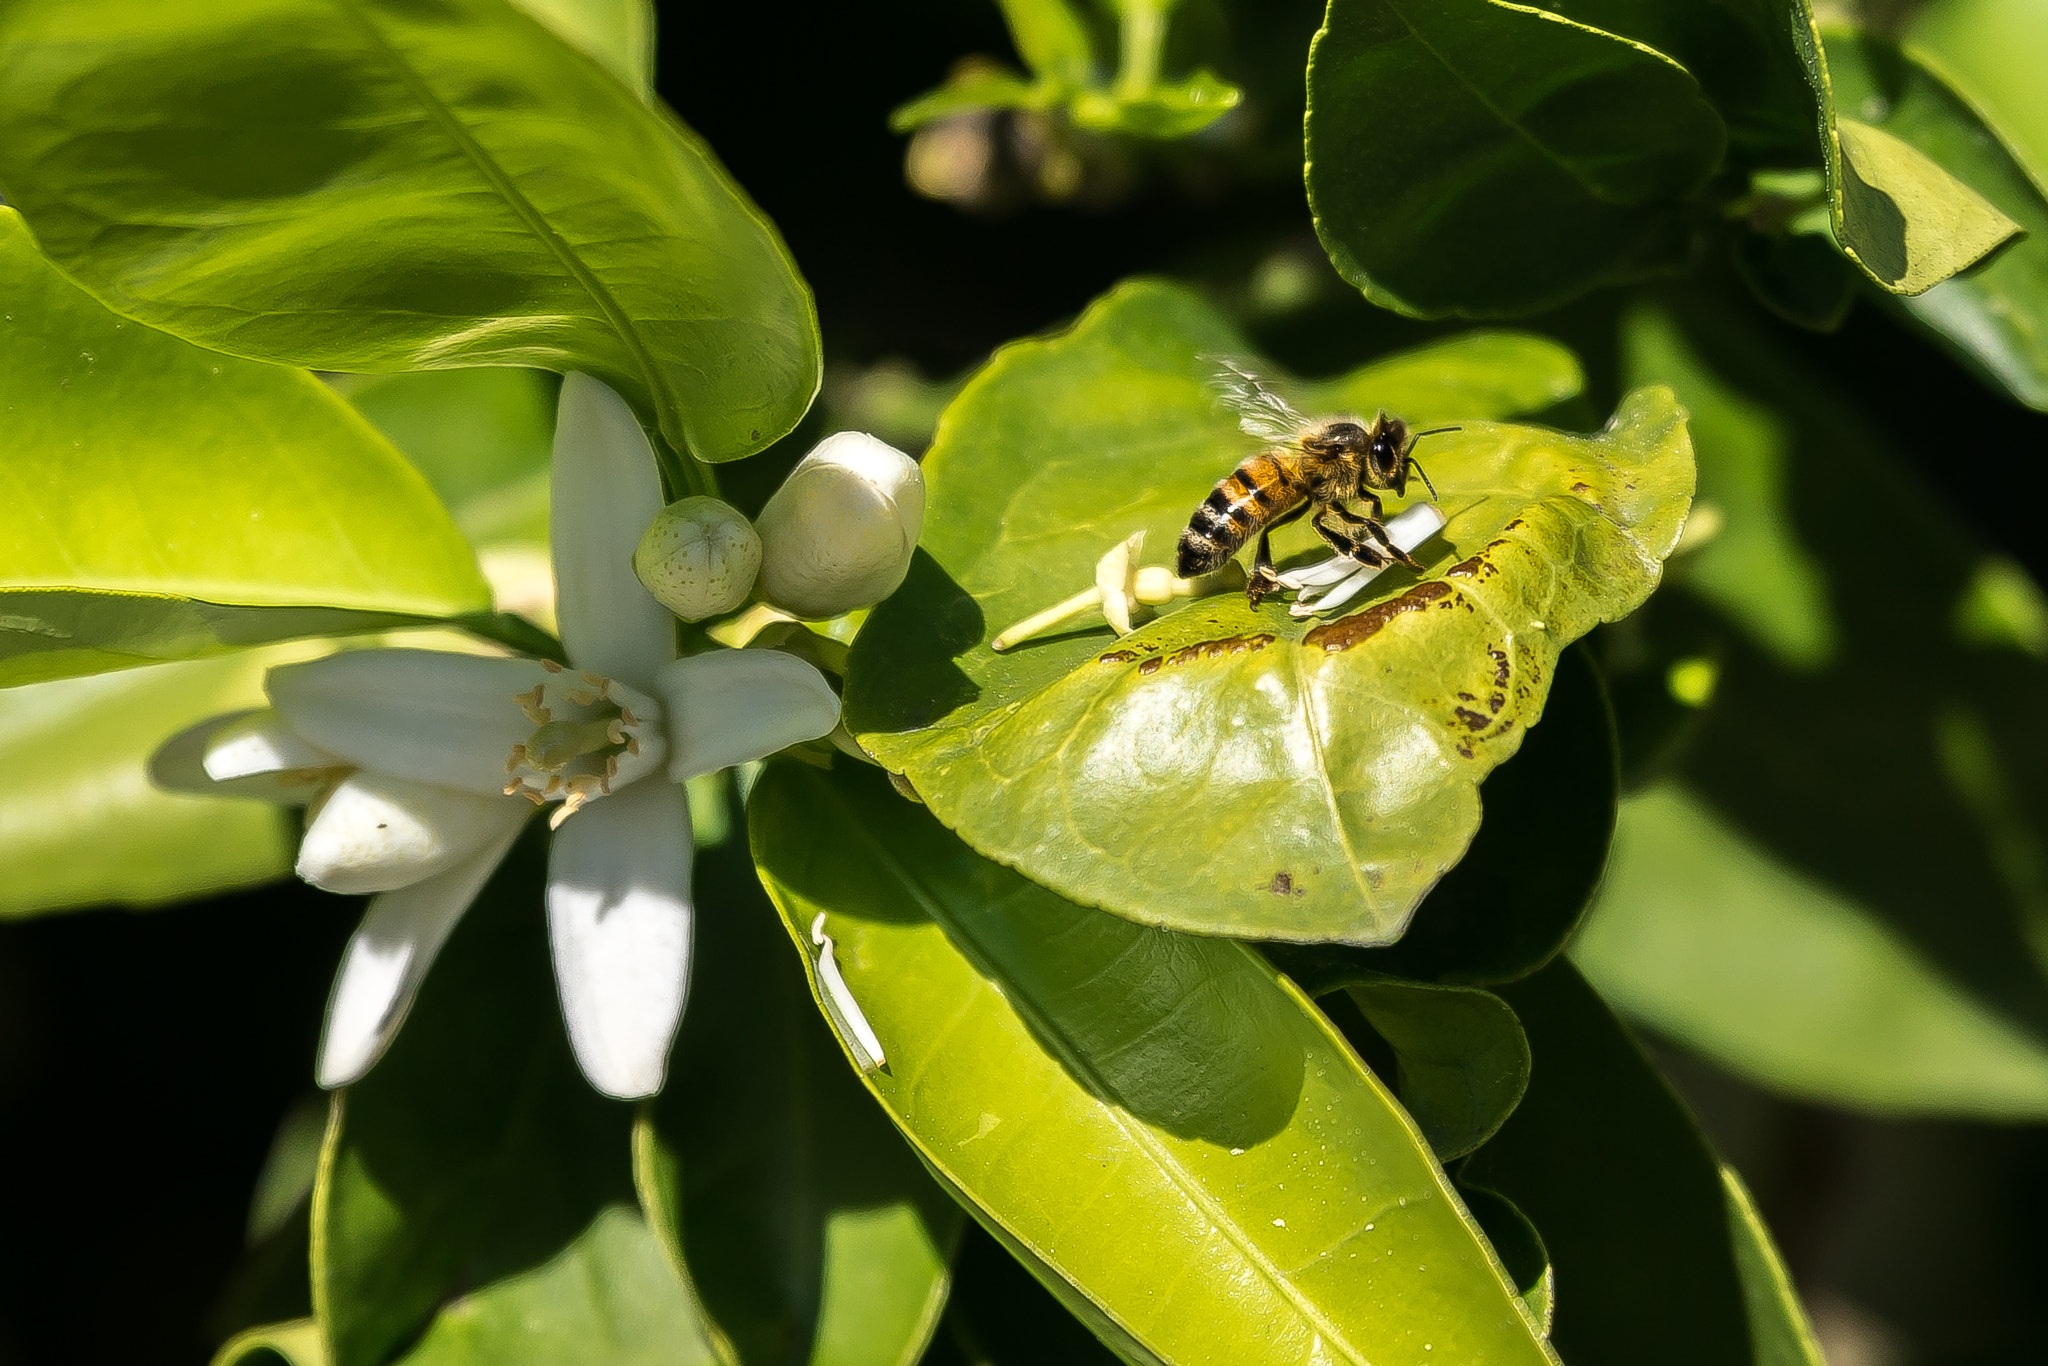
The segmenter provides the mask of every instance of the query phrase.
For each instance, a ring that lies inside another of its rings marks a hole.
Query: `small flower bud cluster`
[[[843,431],[824,440],[796,466],[753,524],[718,499],[694,496],[667,506],[646,531],[634,556],[634,570],[652,595],[679,618],[695,621],[732,612],[751,595],[795,618],[820,621],[877,603],[903,583],[921,530],[924,507],[923,477],[915,460],[869,434]]]

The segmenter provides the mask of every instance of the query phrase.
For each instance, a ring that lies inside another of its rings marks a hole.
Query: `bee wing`
[[[1263,441],[1278,443],[1289,441],[1307,424],[1307,420],[1251,370],[1230,357],[1212,356],[1205,358],[1217,366],[1209,385],[1218,402],[1237,415],[1240,428],[1248,435]]]

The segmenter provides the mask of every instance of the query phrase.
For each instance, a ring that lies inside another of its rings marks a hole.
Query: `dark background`
[[[156,912],[92,911],[0,925],[0,1363],[204,1362],[233,1315],[249,1193],[282,1115],[307,1094],[324,998],[357,904],[289,884]],[[1112,207],[1023,207],[1002,216],[976,216],[914,196],[902,179],[904,140],[886,128],[889,109],[939,82],[954,59],[973,51],[1011,57],[996,7],[989,0],[895,0],[876,6],[663,6],[659,89],[778,224],[817,294],[828,360],[840,368],[899,358],[934,379],[964,371],[1000,342],[1056,326],[1126,274],[1173,273],[1239,291],[1254,262],[1279,247],[1314,248],[1299,177],[1300,68],[1319,12],[1301,3],[1239,6],[1230,16],[1244,69],[1223,73],[1252,86],[1255,152],[1152,171]],[[1658,1055],[1758,1194],[1840,1366],[2009,1360],[2044,1327],[2037,1231],[2048,1222],[2048,1143],[2039,1129],[1871,1120],[1773,1098],[1668,1049]],[[2001,398],[1867,299],[1831,340],[1784,329],[1791,342],[1847,385],[1895,396],[1895,419],[1922,463],[1905,477],[2048,580],[2028,476],[2048,437],[2048,423]],[[1448,328],[1396,319],[1338,289],[1258,336],[1278,358],[1323,371]],[[1584,345],[1599,388],[1597,337],[1609,300],[1532,324]],[[770,488],[791,450],[757,459],[734,488]]]

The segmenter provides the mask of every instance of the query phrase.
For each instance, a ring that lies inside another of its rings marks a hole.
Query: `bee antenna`
[[[1420,465],[1411,455],[1409,459],[1410,467],[1418,474],[1429,489],[1432,501],[1438,501],[1439,497],[1425,470]]]
[[[1412,438],[1418,440],[1424,436],[1461,431],[1462,426],[1447,426],[1414,433]]]

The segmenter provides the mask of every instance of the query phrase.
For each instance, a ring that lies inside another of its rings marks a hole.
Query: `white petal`
[[[550,536],[553,546],[560,636],[571,660],[577,665],[645,690],[660,667],[674,657],[674,621],[635,576],[632,559],[641,536],[663,507],[660,478],[652,447],[628,405],[600,381],[573,372],[564,378],[560,394],[552,466]]]
[[[265,686],[283,720],[301,737],[355,764],[418,781],[482,794],[502,792],[511,746],[526,739],[534,728],[515,698],[538,684],[560,678],[536,660],[410,649],[348,650],[310,662],[271,669]]]
[[[656,684],[667,722],[670,778],[675,782],[772,754],[787,746],[826,735],[838,724],[840,701],[822,674],[813,665],[778,650],[718,650],[677,660],[664,668]]]
[[[686,797],[680,785],[648,780],[579,811],[556,833],[550,856],[547,905],[554,964],[568,1034],[582,1070],[595,1089],[614,1098],[633,1099],[655,1094],[664,1080],[667,1054],[683,1012],[689,982],[692,914],[689,884],[693,850]]]
[[[357,894],[390,891],[440,874],[521,824],[533,807],[520,799],[499,794],[484,796],[420,783],[365,770],[338,783],[313,815],[299,849],[297,871],[301,879],[331,892]]]
[[[1137,562],[1146,534],[1142,528],[1117,544],[1098,561],[1095,572],[1096,587],[1102,595],[1102,609],[1106,620],[1119,637],[1132,631],[1131,612],[1136,603]]]
[[[345,950],[328,1008],[316,1073],[318,1084],[328,1089],[351,1084],[365,1074],[379,1058],[401,1024],[430,965],[456,922],[472,903],[510,847],[520,828],[516,823],[493,842],[437,876],[375,898]]]
[[[345,766],[344,760],[294,733],[273,708],[245,713],[210,734],[202,761],[208,778],[223,784],[237,779],[300,770],[320,770]]]
[[[769,500],[756,524],[764,547],[759,591],[768,601],[804,619],[822,619],[877,602],[901,585],[921,531],[925,491],[920,469],[914,460],[867,433],[841,432],[828,438],[803,459]]]

